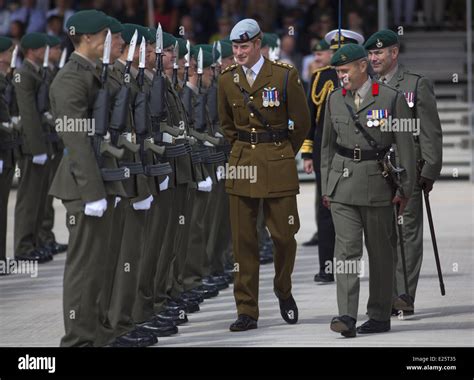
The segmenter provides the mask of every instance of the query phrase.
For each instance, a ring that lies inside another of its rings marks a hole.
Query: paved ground
[[[411,318],[403,320],[392,319],[392,332],[373,336],[360,336],[355,339],[344,339],[329,330],[329,321],[337,312],[335,297],[335,285],[318,285],[313,282],[313,276],[317,269],[317,249],[299,247],[294,274],[294,295],[300,308],[300,323],[290,327],[280,318],[277,300],[272,291],[272,278],[274,271],[272,265],[261,266],[260,304],[261,314],[259,329],[243,333],[229,333],[228,326],[236,318],[231,288],[222,291],[219,297],[203,302],[200,312],[190,315],[188,324],[180,327],[180,333],[174,337],[160,338],[159,346],[474,346],[474,276],[473,272],[474,236],[474,186],[465,181],[439,182],[431,195],[447,295],[441,298],[428,228],[425,229],[425,256],[417,298],[417,314]],[[65,255],[60,255],[52,262],[39,266],[38,276],[34,278],[28,275],[13,275],[0,277],[0,346],[57,346],[63,331],[61,308],[61,287]],[[302,184],[299,205],[302,227],[297,237],[299,244],[310,237],[314,229],[313,184]],[[64,209],[61,204],[56,203],[57,217],[55,230],[59,241],[67,241],[67,234],[64,224]],[[359,321],[365,321],[365,304],[367,300],[368,280],[366,276],[361,283]],[[11,252],[13,209],[16,193],[12,192],[10,199],[8,227],[9,251]]]

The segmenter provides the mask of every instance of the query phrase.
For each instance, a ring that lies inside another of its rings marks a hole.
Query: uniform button
[[[252,144],[251,147],[253,149],[257,148],[256,147],[256,145]]]
[[[254,113],[250,113],[250,117],[254,117]]]
[[[233,103],[233,107],[236,107],[236,103]]]
[[[284,155],[282,153],[281,157],[284,158]]]
[[[357,129],[355,129],[355,133],[357,134],[361,132]]]
[[[252,100],[255,98],[252,96],[249,97],[251,101]]]

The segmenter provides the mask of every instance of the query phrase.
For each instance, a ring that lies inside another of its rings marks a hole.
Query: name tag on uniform
[[[415,103],[414,102],[414,92],[405,92],[404,94],[408,105],[411,108],[413,108]]]

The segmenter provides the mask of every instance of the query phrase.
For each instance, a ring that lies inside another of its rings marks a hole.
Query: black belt
[[[192,164],[198,164],[202,162],[202,159],[199,152],[192,152],[191,154]]]
[[[150,165],[146,165],[144,169],[145,175],[152,177],[167,175],[172,173],[172,169],[169,163],[165,162],[166,163],[161,163]]]
[[[226,158],[225,154],[223,152],[220,152],[216,153],[211,153],[207,159],[205,161],[206,164],[215,164],[224,162]]]
[[[120,168],[111,169],[103,168],[101,169],[102,179],[107,182],[116,181],[120,181],[129,178],[126,174],[126,168],[122,167]]]
[[[283,140],[288,138],[288,130],[275,130],[272,132],[254,132],[238,131],[238,140],[250,143],[250,144],[267,143],[276,142],[280,142]]]
[[[141,163],[127,162],[121,162],[120,165],[124,167],[129,169],[130,174],[135,175],[144,173],[143,167]]]
[[[188,152],[185,145],[183,144],[179,144],[175,145],[165,145],[166,147],[164,156],[168,158],[172,158],[177,157],[184,156],[188,154]]]
[[[336,151],[339,155],[349,158],[355,161],[378,160],[382,159],[387,152],[390,148],[390,146],[377,150],[372,149],[370,150],[363,150],[359,148],[350,149],[337,144]]]

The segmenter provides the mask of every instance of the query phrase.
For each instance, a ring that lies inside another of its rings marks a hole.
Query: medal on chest
[[[262,103],[263,107],[267,108],[268,107],[277,107],[280,105],[279,94],[277,89],[276,88],[272,88],[268,87],[270,88],[264,88],[264,90],[262,93]]]
[[[414,107],[414,92],[404,92],[405,98],[409,107],[412,108]]]

